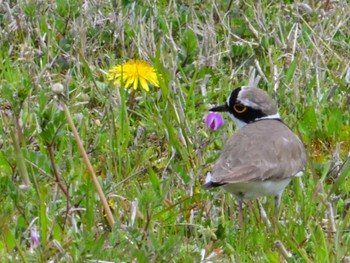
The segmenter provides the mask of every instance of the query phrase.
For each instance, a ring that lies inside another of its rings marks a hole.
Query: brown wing
[[[219,159],[215,163],[212,174],[212,182],[220,184],[246,182],[255,180],[280,179],[289,178],[294,176],[304,169],[306,161],[305,149],[302,143],[299,139],[286,125],[279,121],[275,120],[263,120],[245,126],[241,129],[227,141]]]

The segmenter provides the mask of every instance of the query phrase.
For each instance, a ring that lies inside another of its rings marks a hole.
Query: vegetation
[[[61,0],[47,1],[0,1],[0,101],[1,105],[0,154],[0,262],[197,262],[201,261],[236,262],[344,262],[350,258],[350,160],[350,10],[348,1],[312,1],[306,2],[254,0],[238,1],[76,1]],[[223,103],[234,87],[248,84],[254,72],[261,78],[259,87],[269,92],[277,101],[284,120],[305,142],[309,160],[307,169],[300,181],[294,180],[283,194],[279,222],[273,222],[273,201],[269,198],[262,205],[267,217],[257,202],[248,203],[244,210],[245,221],[243,227],[238,228],[235,198],[220,190],[207,192],[200,187],[227,138],[235,132],[228,118],[218,131],[209,131],[204,123],[209,107]],[[108,78],[109,69],[133,59],[146,60],[156,69],[160,87],[150,85],[148,89],[123,89]],[[97,178],[95,183],[78,147],[79,140],[73,136],[69,113]],[[95,187],[97,181],[113,212],[112,223]]]

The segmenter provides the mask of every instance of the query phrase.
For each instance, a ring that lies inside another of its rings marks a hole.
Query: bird
[[[306,165],[306,154],[304,145],[300,138],[282,121],[275,104],[266,91],[253,86],[242,86],[233,90],[227,100],[224,104],[210,109],[213,112],[227,112],[229,116],[236,122],[238,129],[236,133],[226,141],[220,155],[214,165],[211,173],[207,178],[206,183],[202,185],[202,189],[210,189],[220,187],[232,194],[236,197],[240,208],[240,213],[242,213],[242,205],[243,201],[266,196],[274,196],[274,207],[275,217],[277,220],[279,207],[281,200],[282,192],[294,177],[302,176]]]

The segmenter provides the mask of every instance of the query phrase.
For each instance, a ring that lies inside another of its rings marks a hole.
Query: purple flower
[[[37,232],[35,227],[33,227],[32,229],[31,227],[30,234],[31,244],[32,248],[34,248],[38,246],[39,244],[39,239],[40,237],[38,232]]]
[[[210,112],[206,118],[205,122],[208,129],[215,131],[221,127],[223,123],[223,119],[221,115],[218,113],[214,112]]]
[[[63,104],[60,104],[59,103],[58,108],[60,111],[64,111],[64,109]]]

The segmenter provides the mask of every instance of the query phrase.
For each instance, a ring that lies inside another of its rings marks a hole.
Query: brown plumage
[[[204,189],[209,189],[216,185],[237,184],[248,184],[252,182],[258,183],[271,180],[276,182],[281,181],[288,180],[287,184],[295,176],[304,169],[306,161],[304,146],[297,136],[282,122],[278,120],[271,120],[267,119],[251,123],[238,130],[226,143],[219,158],[215,164],[212,173],[211,181],[203,186]],[[244,193],[244,189],[237,187],[233,194],[241,195],[245,199],[266,195],[262,193],[259,195],[259,189],[254,189],[257,193]],[[269,195],[276,195],[282,189],[271,187]],[[260,190],[265,191],[262,187]]]
[[[227,141],[219,159],[216,163],[213,170],[212,180],[221,183],[231,183],[246,182],[258,180],[262,181],[269,180],[276,180],[290,178],[302,170],[305,165],[305,157],[304,146],[297,136],[283,123],[277,120],[270,120],[266,119],[252,123],[238,130],[238,132]],[[249,173],[244,172],[256,168],[255,173],[249,172]]]

